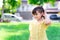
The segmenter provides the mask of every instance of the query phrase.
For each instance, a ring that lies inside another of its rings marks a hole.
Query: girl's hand
[[[50,25],[51,23],[52,22],[48,19],[46,19],[45,22],[46,25]]]
[[[51,23],[51,21],[47,15],[46,13],[45,15],[45,23],[46,25],[50,25]]]

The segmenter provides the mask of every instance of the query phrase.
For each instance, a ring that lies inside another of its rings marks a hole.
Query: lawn
[[[46,32],[47,32],[48,39],[51,40],[60,40],[60,23],[52,23],[48,28]]]
[[[28,40],[29,38],[29,23],[23,22],[19,23],[0,23],[0,40]],[[48,27],[47,31],[46,29],[47,35],[49,40],[60,40],[60,23],[53,23]]]

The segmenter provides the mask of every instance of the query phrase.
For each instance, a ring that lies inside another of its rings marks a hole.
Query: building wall
[[[31,12],[20,12],[20,14],[23,18],[23,19],[27,20],[31,20],[32,19],[32,15]]]

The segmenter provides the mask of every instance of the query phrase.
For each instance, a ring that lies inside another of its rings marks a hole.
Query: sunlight
[[[0,8],[1,8],[3,4],[3,0],[0,0]]]

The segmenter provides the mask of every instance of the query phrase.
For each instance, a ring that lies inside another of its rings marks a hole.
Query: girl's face
[[[43,12],[41,13],[37,11],[36,10],[36,14],[32,16],[37,20],[38,20],[38,21],[42,19],[41,17],[43,14]]]

